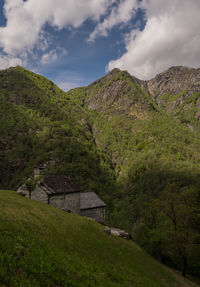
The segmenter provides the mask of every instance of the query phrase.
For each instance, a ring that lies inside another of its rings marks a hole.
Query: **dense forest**
[[[65,93],[48,80],[41,76],[19,67],[0,71],[0,115],[1,119],[0,132],[0,188],[9,189],[15,189],[31,175],[34,166],[51,160],[55,163],[48,172],[70,174],[77,182],[84,191],[96,191],[107,204],[107,224],[125,229],[131,233],[134,240],[149,253],[162,262],[182,271],[183,276],[190,275],[200,278],[200,179],[200,70],[181,67],[173,67],[149,81],[140,81],[126,72],[115,69],[107,75],[86,87],[74,89]]]

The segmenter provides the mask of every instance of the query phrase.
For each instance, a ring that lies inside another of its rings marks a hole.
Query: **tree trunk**
[[[183,265],[182,276],[185,277],[186,277],[187,269],[187,260],[186,256],[183,260]]]

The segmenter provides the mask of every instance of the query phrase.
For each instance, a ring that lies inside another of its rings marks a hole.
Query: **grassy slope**
[[[11,191],[0,191],[0,276],[0,286],[24,286],[28,287],[41,286],[52,286],[57,287],[72,286],[76,287],[83,286],[110,286],[158,287],[171,286],[183,286],[187,287],[196,285],[190,282],[184,280],[178,275],[162,266],[149,256],[137,246],[133,242],[109,236],[103,232],[103,227],[85,218],[65,213],[62,211],[35,201],[20,197]]]

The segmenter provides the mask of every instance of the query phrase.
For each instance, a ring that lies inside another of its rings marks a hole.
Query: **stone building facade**
[[[23,196],[28,197],[32,199],[37,200],[55,207],[71,213],[78,214],[91,218],[98,222],[103,224],[105,219],[105,210],[106,204],[98,197],[96,193],[92,192],[82,192],[79,187],[75,184],[69,176],[63,175],[55,175],[49,174],[41,177],[41,178],[36,185],[35,189],[29,192],[26,185],[24,184],[18,188],[17,193]],[[37,167],[34,171],[34,178],[41,176],[42,168]]]

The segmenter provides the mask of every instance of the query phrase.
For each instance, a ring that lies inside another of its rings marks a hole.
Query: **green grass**
[[[184,280],[177,274],[158,263],[131,241],[128,241],[104,234],[102,226],[88,219],[75,215],[68,214],[62,211],[36,201],[21,197],[12,191],[0,191],[0,286],[23,287],[46,286],[58,287],[71,286],[75,287],[84,286],[110,286],[137,287],[192,286],[197,286],[194,284]]]

